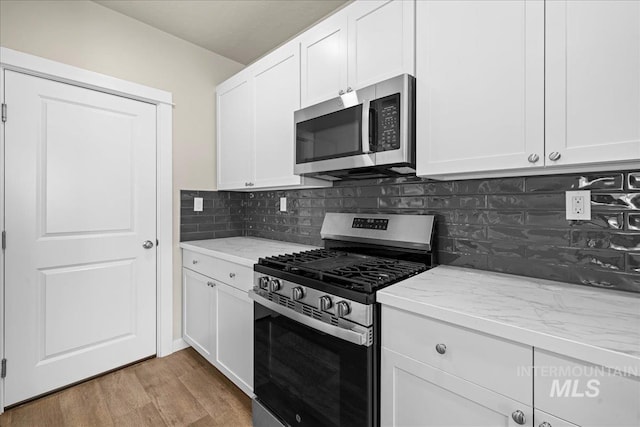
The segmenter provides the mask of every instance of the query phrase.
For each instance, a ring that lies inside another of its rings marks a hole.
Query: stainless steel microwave
[[[294,112],[295,130],[295,173],[330,180],[361,178],[372,178],[392,175],[402,175],[415,173],[415,78],[407,74],[401,75],[318,104]]]

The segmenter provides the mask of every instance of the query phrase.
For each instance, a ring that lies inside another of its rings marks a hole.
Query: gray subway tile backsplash
[[[436,216],[436,240],[434,245],[437,263],[475,268],[601,287],[640,292],[640,171],[615,171],[599,173],[446,181],[435,181],[413,177],[403,177],[335,182],[333,188],[322,189],[270,191],[247,193],[181,191],[181,241],[246,235],[321,246],[320,230],[325,212],[432,214]],[[588,221],[569,221],[565,219],[565,190],[592,189],[592,219]],[[204,198],[204,212],[193,213],[193,200],[196,196]],[[287,212],[279,212],[279,197],[287,197]]]

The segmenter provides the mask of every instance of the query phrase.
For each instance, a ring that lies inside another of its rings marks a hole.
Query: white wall
[[[173,112],[173,166],[174,220],[173,225],[174,247],[174,338],[181,337],[181,280],[179,242],[179,189],[216,189],[215,158],[215,86],[245,66],[89,1],[82,0],[60,1],[19,1],[1,0],[0,5],[0,45],[16,50],[171,92],[176,105]]]

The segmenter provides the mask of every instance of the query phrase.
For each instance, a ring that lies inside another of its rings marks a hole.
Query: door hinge
[[[6,376],[6,370],[7,360],[3,358],[1,363],[1,367],[0,378],[5,378]]]
[[[6,122],[7,120],[7,104],[3,103],[2,102],[1,112],[2,122]]]
[[[6,231],[3,230],[1,234],[1,238],[2,250],[5,250],[6,248]]]

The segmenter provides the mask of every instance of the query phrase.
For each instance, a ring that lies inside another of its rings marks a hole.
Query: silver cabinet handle
[[[545,421],[540,424],[539,423],[539,427],[551,427],[553,426],[549,423]]]
[[[215,287],[215,283],[211,281],[208,281],[207,284],[207,286],[211,287]]]
[[[512,413],[512,418],[517,424],[524,425],[526,422],[526,418],[524,413],[520,410],[516,410],[516,411]]]
[[[230,278],[234,278],[236,275],[235,273],[231,272],[230,271],[229,276]]]
[[[343,90],[341,90],[337,93],[339,93],[339,96],[344,95],[345,91]]]
[[[445,354],[446,350],[446,345],[444,344],[437,344],[435,348],[436,348],[436,351],[440,354]]]
[[[560,159],[561,158],[561,154],[558,152],[553,152],[549,154],[549,159],[553,161],[556,161]]]
[[[346,91],[348,93],[353,91],[354,90],[350,87],[348,87]]]
[[[148,240],[147,240],[142,244],[143,248],[147,249],[151,249],[154,245],[152,241]]]
[[[539,156],[538,155],[534,153],[535,154],[531,154],[528,156],[528,160],[530,163],[534,163],[538,161],[539,160]]]
[[[192,260],[192,264],[198,264],[199,261],[197,259],[193,259],[195,260]]]

